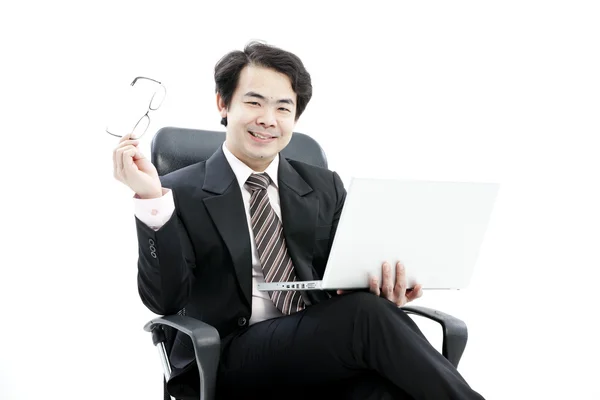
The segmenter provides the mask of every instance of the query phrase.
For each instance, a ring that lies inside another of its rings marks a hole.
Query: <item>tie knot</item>
[[[258,190],[267,189],[271,181],[270,177],[265,173],[260,173],[258,174],[252,174],[247,180],[245,184],[245,188],[251,192]]]

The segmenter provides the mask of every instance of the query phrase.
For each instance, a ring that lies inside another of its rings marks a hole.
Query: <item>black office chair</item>
[[[153,343],[157,346],[163,367],[165,378],[164,392],[165,400],[170,399],[166,387],[171,371],[168,355],[172,347],[176,329],[191,337],[194,348],[200,376],[200,400],[215,400],[217,370],[220,354],[220,336],[215,328],[199,320],[185,316],[185,308],[177,314],[154,319],[146,324],[144,329],[152,334]],[[156,133],[151,146],[151,160],[161,176],[186,166],[208,159],[225,140],[225,132],[207,131],[169,127],[164,127]],[[442,353],[456,368],[466,346],[468,334],[466,324],[462,321],[454,317],[436,310],[418,306],[406,306],[402,309],[409,313],[420,315],[440,323],[443,330],[443,340]],[[301,133],[294,133],[289,145],[280,153],[283,157],[300,161],[327,168],[326,156],[320,146],[313,138]]]

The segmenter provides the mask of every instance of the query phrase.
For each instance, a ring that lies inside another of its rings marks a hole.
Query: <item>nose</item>
[[[265,107],[263,112],[259,115],[256,123],[264,128],[269,128],[276,127],[276,120],[275,115],[273,111],[267,107]]]

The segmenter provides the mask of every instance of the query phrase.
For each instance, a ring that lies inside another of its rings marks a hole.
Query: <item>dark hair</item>
[[[312,96],[312,86],[310,76],[299,57],[291,53],[273,46],[253,41],[245,46],[244,51],[233,51],[227,54],[217,62],[214,73],[216,88],[216,92],[220,94],[226,106],[229,107],[239,80],[239,75],[243,68],[249,65],[270,68],[286,75],[290,79],[292,87],[297,96],[297,102],[295,119],[297,120],[305,109]],[[222,118],[221,124],[227,127],[227,118]]]

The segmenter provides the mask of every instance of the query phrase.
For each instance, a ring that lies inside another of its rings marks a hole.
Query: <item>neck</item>
[[[254,171],[257,172],[264,172],[273,160],[274,159],[268,160],[246,160],[238,157],[241,161]]]
[[[246,157],[235,149],[232,149],[226,141],[225,145],[227,148],[235,157],[246,165],[251,169],[256,172],[264,172],[268,167],[274,159],[276,157],[268,158],[254,159]]]

